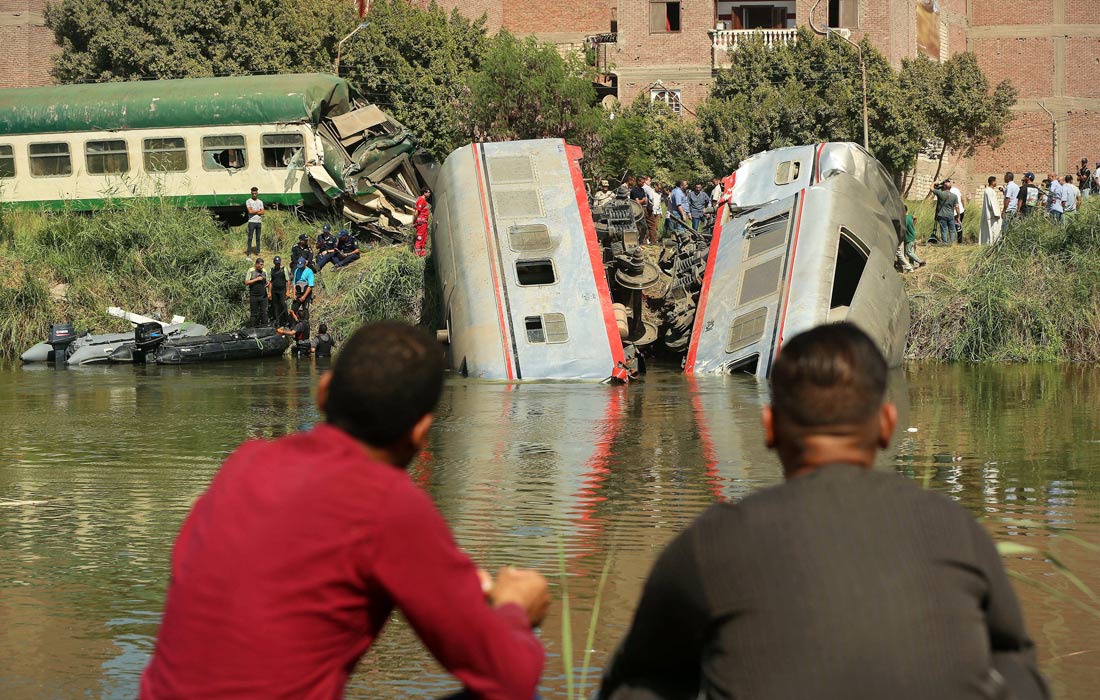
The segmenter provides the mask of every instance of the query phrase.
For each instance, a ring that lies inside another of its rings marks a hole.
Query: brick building
[[[0,88],[46,85],[50,83],[50,58],[56,51],[52,32],[45,27],[43,13],[48,0],[0,0],[0,79]]]

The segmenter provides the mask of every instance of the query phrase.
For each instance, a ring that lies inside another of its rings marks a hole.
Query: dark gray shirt
[[[667,547],[652,570],[629,633],[605,673],[600,698],[655,698],[694,700],[702,690],[707,698],[854,700],[926,700],[930,698],[1047,698],[1017,601],[991,539],[969,513],[945,496],[924,490],[901,476],[835,464],[752,495],[739,503],[714,505]]]

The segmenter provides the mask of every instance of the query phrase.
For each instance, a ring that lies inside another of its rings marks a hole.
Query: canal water
[[[58,371],[42,368],[0,369],[0,636],[0,697],[7,699],[132,698],[152,648],[164,595],[171,544],[181,520],[230,450],[247,438],[275,438],[310,426],[319,419],[310,394],[320,371],[311,364],[276,360],[184,368],[118,367]],[[542,687],[544,698],[565,698],[570,667],[575,691],[589,693],[627,624],[649,566],[665,543],[715,500],[734,500],[780,480],[779,464],[762,445],[757,412],[766,398],[765,386],[748,377],[689,380],[673,372],[657,372],[631,387],[554,383],[515,385],[449,379],[428,453],[411,469],[415,480],[431,493],[462,546],[480,563],[492,569],[507,564],[538,568],[554,581],[555,607],[541,634],[549,654]],[[957,498],[999,539],[1033,547],[1007,559],[1047,676],[1059,698],[1094,698],[1100,683],[1100,565],[1100,371],[1062,366],[967,367],[924,364],[894,375],[890,389],[902,412],[898,438],[880,464]],[[457,688],[397,617],[351,681],[348,698],[429,698]],[[585,673],[586,640],[604,567],[608,571]],[[563,643],[563,592],[568,590],[572,659]]]

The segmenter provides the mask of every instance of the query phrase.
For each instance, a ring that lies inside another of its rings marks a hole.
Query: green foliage
[[[709,179],[712,174],[704,161],[702,137],[698,125],[677,115],[666,104],[650,102],[645,95],[640,95],[626,110],[614,110],[614,119],[605,119],[602,128],[601,146],[585,164],[597,177],[619,181],[627,174],[649,174],[659,182],[668,183],[682,178],[691,181]]]
[[[318,319],[332,319],[330,325],[345,338],[360,324],[365,321],[398,319],[416,323],[420,317],[423,300],[424,261],[407,248],[388,247],[371,250],[363,259],[346,268],[327,270],[323,278],[323,289],[320,302],[313,315]]]
[[[918,358],[973,362],[996,361],[1100,361],[1100,350],[1094,340],[1100,332],[1100,202],[1090,200],[1061,227],[1038,215],[1010,229],[999,244],[990,248],[965,250],[938,261],[938,252],[929,262],[930,273],[924,283],[910,282],[912,321],[909,340],[909,356]]]
[[[489,47],[479,70],[469,75],[467,81],[468,96],[457,116],[463,132],[475,141],[497,141],[521,139],[562,138],[589,151],[598,144],[597,133],[606,115],[596,103],[591,71],[580,54],[574,53],[564,58],[552,44],[539,43],[532,37],[518,39],[506,31],[502,31],[490,40]]]
[[[376,103],[418,135],[420,145],[441,161],[453,149],[465,143],[465,135],[459,132],[454,112],[465,92],[465,75],[479,67],[488,44],[483,19],[471,22],[455,10],[449,14],[433,2],[425,11],[403,0],[378,0],[371,5],[368,25],[345,44],[341,61],[341,75],[355,84],[368,100]]]
[[[100,81],[329,70],[338,39],[354,24],[353,4],[342,0],[255,0],[247,3],[212,0],[169,0],[160,3],[149,0],[62,0],[46,6],[45,19],[62,50],[55,60],[53,72],[57,80],[64,83]]]

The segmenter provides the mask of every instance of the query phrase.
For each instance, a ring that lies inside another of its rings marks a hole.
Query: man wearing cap
[[[593,208],[597,208],[602,207],[610,202],[614,199],[614,193],[609,188],[609,184],[608,180],[604,179],[599,181],[599,187],[597,191],[593,196]]]
[[[274,256],[273,261],[273,268],[270,272],[267,286],[268,312],[271,323],[277,327],[287,323],[287,279],[285,270],[282,266],[281,256]]]
[[[299,257],[296,262],[296,266],[293,277],[293,297],[292,312],[296,314],[301,309],[308,306],[313,301],[313,290],[315,279],[313,271],[307,266],[305,258]]]
[[[330,223],[326,222],[322,225],[321,230],[317,235],[315,244],[317,249],[317,257],[320,258],[321,245],[324,238],[327,235],[331,236],[332,227]]]
[[[251,254],[252,250],[252,243],[253,235],[255,238],[255,250],[256,254],[260,254],[260,236],[262,224],[262,218],[264,214],[264,205],[258,196],[258,187],[251,187],[251,197],[245,202],[246,212],[248,216],[246,250],[245,255]]]
[[[428,236],[428,227],[430,216],[430,206],[427,199],[431,196],[431,188],[423,188],[420,196],[415,203],[415,209],[416,215],[415,222],[416,230],[414,246],[414,252],[420,257],[424,257],[427,251],[426,248]]]
[[[337,258],[337,238],[331,233],[331,228],[326,224],[326,228],[318,239],[317,244],[317,251],[316,266],[317,272],[322,271],[325,265],[329,263],[334,263]]]
[[[1092,192],[1092,171],[1088,168],[1088,158],[1082,158],[1080,167],[1077,174],[1077,182],[1083,198],[1088,198]]]
[[[246,275],[245,283],[249,293],[250,327],[259,327],[267,325],[267,277],[263,266],[264,262],[262,258],[257,255],[253,268],[249,269]]]
[[[344,228],[340,233],[337,244],[337,256],[333,263],[334,267],[340,268],[348,265],[360,258],[360,251],[356,239]]]
[[[1028,172],[1024,174],[1023,183],[1020,187],[1018,198],[1018,206],[1019,218],[1023,219],[1031,214],[1039,206],[1040,190],[1034,183],[1035,176],[1033,172]]]
[[[304,307],[291,312],[293,323],[292,327],[280,327],[276,329],[277,334],[291,337],[294,343],[292,350],[295,355],[309,354],[312,349],[310,341],[310,328],[308,307]]]
[[[316,271],[313,252],[310,246],[308,238],[305,234],[301,234],[298,239],[298,243],[291,249],[290,259],[296,263],[299,258],[304,258],[306,262],[306,266],[310,269]]]

